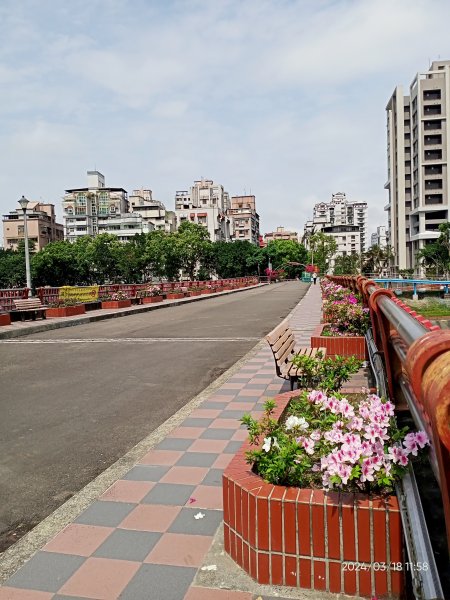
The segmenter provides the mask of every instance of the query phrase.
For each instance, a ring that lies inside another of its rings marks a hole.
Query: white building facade
[[[161,230],[170,233],[176,230],[175,215],[174,211],[168,211],[163,203],[152,198],[152,190],[148,189],[133,190],[133,194],[129,196],[130,211],[139,214],[146,223],[152,223],[154,230]]]
[[[371,236],[371,246],[378,246],[381,248],[386,248],[387,244],[387,235],[386,226],[378,226],[376,232],[372,233]]]
[[[392,265],[395,269],[417,268],[417,253],[439,237],[438,227],[449,220],[450,181],[448,175],[448,162],[450,155],[450,61],[434,61],[428,71],[416,75],[410,86],[409,95],[404,95],[402,86],[396,87],[386,107],[387,119],[387,139],[388,177],[385,187],[389,193],[389,200],[385,208],[388,213],[388,238],[394,253]]]
[[[223,186],[212,181],[203,178],[194,182],[189,191],[185,190],[176,192],[175,203],[176,227],[178,228],[185,220],[194,223],[204,226],[208,230],[211,241],[223,241],[227,242],[231,241],[231,226],[228,211],[230,207],[230,200],[228,192],[225,191]]]
[[[251,244],[259,245],[259,216],[256,210],[256,200],[254,195],[236,196],[231,197],[231,206],[228,212],[231,219],[231,235],[233,240],[249,241]]]

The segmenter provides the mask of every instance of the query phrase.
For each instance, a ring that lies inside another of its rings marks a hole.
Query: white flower
[[[197,519],[195,520],[202,519],[205,517],[205,514],[200,512],[195,515],[194,514],[194,518]]]
[[[280,449],[280,447],[276,437],[272,438],[272,443],[273,447],[278,449],[279,451]]]
[[[271,437],[266,437],[268,438],[264,438],[264,443],[262,447],[262,448],[265,452],[269,452],[271,447]]]
[[[303,417],[297,417],[293,415],[290,415],[286,420],[285,426],[286,430],[290,430],[294,428],[297,428],[301,430],[305,430],[307,429],[309,425]]]

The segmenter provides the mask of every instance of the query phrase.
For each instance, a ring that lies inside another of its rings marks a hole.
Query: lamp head
[[[23,211],[25,212],[29,203],[29,199],[28,201],[23,195],[19,201],[19,203]]]

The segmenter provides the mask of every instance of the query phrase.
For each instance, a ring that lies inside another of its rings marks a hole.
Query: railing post
[[[394,296],[393,291],[381,288],[377,288],[369,297],[369,304],[373,335],[377,348],[382,349],[388,383],[389,394],[392,400],[395,396],[395,387],[394,383],[395,379],[395,375],[399,371],[398,359],[394,351],[391,352],[389,343],[392,331],[389,321],[382,312],[378,306],[377,299],[380,296],[386,296],[393,298]],[[364,285],[366,292],[369,283],[373,283],[369,281]]]

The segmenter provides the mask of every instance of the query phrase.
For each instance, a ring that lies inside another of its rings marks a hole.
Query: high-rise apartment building
[[[428,71],[416,75],[410,86],[409,95],[405,95],[401,86],[396,87],[386,107],[387,115],[387,139],[388,177],[385,187],[389,192],[389,201],[385,208],[388,213],[389,241],[393,248],[393,265],[396,269],[417,268],[417,253],[439,236],[438,226],[448,220],[450,190],[447,170],[450,151],[450,61],[434,61]]]
[[[154,229],[164,231],[168,233],[175,231],[175,212],[166,210],[165,205],[161,202],[152,198],[152,190],[146,189],[133,190],[133,194],[129,196],[130,211],[141,215],[142,219],[153,224]]]
[[[38,202],[29,202],[27,209],[27,229],[28,239],[34,243],[34,248],[36,252],[40,250],[49,243],[55,241],[59,241],[64,239],[64,230],[63,225],[56,222],[55,209],[53,204]],[[16,250],[20,241],[24,239],[24,216],[23,211],[20,207],[3,216],[3,237],[5,249],[12,249]]]
[[[66,190],[63,200],[64,226],[66,239],[73,242],[79,237],[88,235],[94,237],[102,233],[110,233],[116,235],[120,241],[127,242],[139,233],[146,233],[154,229],[154,225],[150,221],[146,221],[138,214],[129,211],[129,204],[127,192],[124,188],[106,187],[104,175],[97,171],[87,171],[88,183],[87,187],[70,189]]]
[[[176,192],[175,201],[175,209],[177,228],[184,221],[189,221],[207,227],[211,241],[231,241],[231,235],[230,218],[227,213],[230,207],[230,200],[228,192],[225,191],[223,186],[212,181],[203,178],[194,182],[189,191],[185,190]]]
[[[378,226],[376,232],[372,233],[371,236],[371,246],[378,246],[381,248],[385,248],[387,245],[387,239],[386,226]]]
[[[361,253],[365,251],[367,246],[368,210],[367,203],[348,200],[345,193],[338,192],[332,195],[332,200],[328,203],[323,202],[315,205],[313,211],[313,219],[305,224],[304,231],[304,239],[307,243],[308,236],[314,233],[321,231],[335,238],[338,245],[338,251],[336,255],[345,255],[349,253]]]
[[[231,218],[232,239],[236,240],[246,240],[258,246],[259,242],[259,216],[256,210],[256,201],[254,195],[236,196],[231,197],[231,206],[228,212]]]

